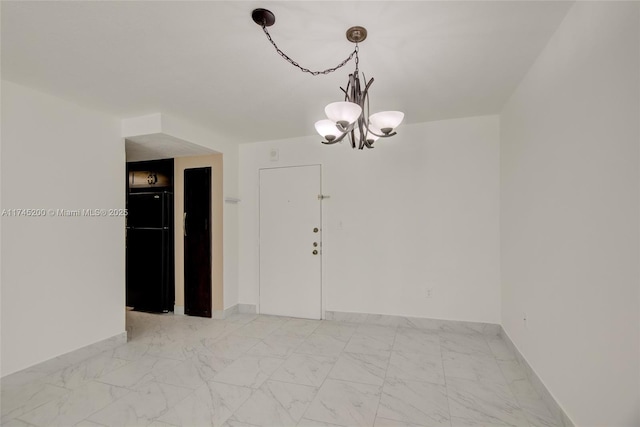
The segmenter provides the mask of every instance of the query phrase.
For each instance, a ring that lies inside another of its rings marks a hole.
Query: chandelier
[[[380,138],[386,138],[396,135],[395,129],[400,125],[404,117],[404,113],[397,111],[386,111],[369,115],[369,89],[374,79],[367,80],[363,72],[361,81],[359,66],[359,43],[365,40],[367,36],[367,31],[364,27],[356,26],[349,28],[346,33],[347,40],[355,44],[355,48],[349,56],[335,67],[320,71],[312,71],[301,66],[282,51],[273,40],[267,29],[275,23],[275,16],[271,11],[259,8],[252,11],[252,18],[256,24],[261,26],[268,39],[279,55],[292,65],[304,72],[315,76],[329,74],[346,65],[350,60],[355,58],[355,70],[349,77],[346,87],[341,89],[344,94],[344,101],[330,103],[325,108],[326,119],[315,122],[315,129],[324,139],[322,144],[334,144],[340,142],[348,136],[352,148],[373,148],[374,142]]]

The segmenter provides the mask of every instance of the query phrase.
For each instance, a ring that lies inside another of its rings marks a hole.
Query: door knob
[[[318,251],[317,250],[313,250],[312,254],[315,255],[319,254],[318,253]]]
[[[314,233],[317,233],[319,230],[316,226],[313,230]]]

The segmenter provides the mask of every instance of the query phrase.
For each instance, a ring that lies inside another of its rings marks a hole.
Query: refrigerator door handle
[[[185,211],[183,214],[183,233],[186,238],[187,235],[187,231],[186,224],[187,214]]]

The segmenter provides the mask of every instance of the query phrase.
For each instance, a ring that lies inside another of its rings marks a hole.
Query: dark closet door
[[[171,232],[167,230],[157,229],[134,229],[127,230],[127,282],[126,305],[141,311],[159,312],[168,311],[168,301],[164,294],[167,287],[166,283],[167,259],[166,253]],[[169,302],[173,305],[173,299]]]
[[[211,167],[202,168],[186,169],[184,173],[184,262],[185,288],[185,314],[193,316],[212,317],[211,261]]]

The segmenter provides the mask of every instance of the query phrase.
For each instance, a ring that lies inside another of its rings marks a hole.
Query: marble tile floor
[[[6,427],[53,426],[191,426],[451,426],[563,426],[547,408],[530,383],[515,356],[499,336],[331,321],[318,321],[237,313],[224,321],[171,315],[157,315],[130,311],[126,313],[129,342],[117,348],[80,358],[67,367],[53,361],[3,378],[1,385],[1,424]]]

